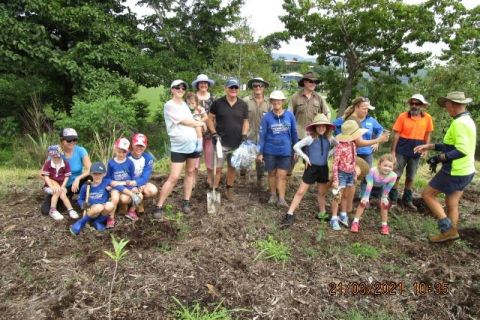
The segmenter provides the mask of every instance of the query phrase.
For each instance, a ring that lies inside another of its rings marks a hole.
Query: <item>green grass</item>
[[[42,181],[39,174],[40,168],[38,170],[32,169],[24,169],[13,167],[0,167],[0,198],[2,198],[9,194],[11,195],[17,192],[22,192],[22,190],[28,187],[29,180],[33,177],[37,183],[39,188],[41,187]]]
[[[180,320],[228,320],[232,319],[231,314],[235,312],[250,311],[245,309],[235,309],[229,310],[222,306],[222,302],[218,303],[213,310],[208,310],[208,308],[202,306],[197,302],[191,306],[187,306],[182,303],[176,298],[172,297],[178,307],[174,312],[175,319]]]
[[[147,121],[153,121],[154,117],[154,116],[159,108],[161,103],[160,98],[164,90],[162,86],[158,87],[147,88],[140,85],[138,93],[136,94],[136,98],[140,100],[144,100],[148,102],[149,104],[148,108],[149,114]]]
[[[360,242],[356,242],[350,245],[350,252],[358,257],[371,258],[375,259],[379,257],[380,255],[379,249],[369,245],[358,243]]]
[[[337,319],[360,320],[391,320],[395,319],[395,318],[385,313],[381,312],[370,315],[367,315],[356,309],[355,309],[350,310],[350,311],[337,314]]]
[[[291,253],[289,247],[281,242],[275,240],[272,236],[268,236],[267,239],[262,240],[258,240],[256,243],[257,247],[260,251],[254,260],[261,259],[268,260],[281,261],[286,262],[290,257]]]

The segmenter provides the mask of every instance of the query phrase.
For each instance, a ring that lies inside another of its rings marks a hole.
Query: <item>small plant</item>
[[[98,131],[94,131],[94,138],[92,146],[91,155],[92,153],[92,158],[97,159],[103,162],[103,163],[107,163],[113,156],[114,145],[117,133],[114,127],[110,135],[102,137]]]
[[[254,261],[260,258],[267,260],[282,261],[287,261],[290,257],[290,250],[287,245],[284,244],[275,240],[274,240],[272,236],[268,236],[267,239],[257,241],[257,246],[260,250],[259,254],[255,257]]]
[[[232,312],[249,311],[245,309],[239,309],[229,310],[222,306],[222,301],[211,311],[204,307],[203,307],[197,302],[191,307],[186,306],[180,302],[177,298],[173,297],[172,298],[179,307],[179,309],[174,312],[175,319],[182,320],[228,320],[232,319],[230,315]]]
[[[361,257],[371,258],[375,259],[379,257],[380,253],[378,249],[372,246],[364,244],[358,243],[360,242],[356,242],[351,245],[350,250],[354,255]]]
[[[114,252],[108,251],[103,252],[110,257],[115,263],[114,272],[112,277],[109,295],[108,304],[108,318],[111,319],[111,299],[115,280],[119,262],[124,258],[128,251],[129,250],[125,250],[125,247],[130,240],[122,239],[121,238],[119,242],[112,233],[111,237],[111,241],[114,248]]]

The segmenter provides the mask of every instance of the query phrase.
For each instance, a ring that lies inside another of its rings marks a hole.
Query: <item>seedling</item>
[[[380,254],[377,248],[364,244],[358,243],[360,242],[356,242],[351,245],[350,250],[354,255],[361,257],[371,258],[375,259],[378,258]]]
[[[290,256],[290,250],[287,245],[284,244],[275,240],[274,240],[272,236],[268,236],[267,239],[257,241],[257,246],[260,250],[259,254],[255,257],[254,261],[260,258],[267,260],[271,259],[275,261],[287,261]]]

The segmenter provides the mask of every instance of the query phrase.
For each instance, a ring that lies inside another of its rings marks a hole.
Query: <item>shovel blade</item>
[[[207,191],[207,211],[209,214],[213,214],[217,212],[216,211],[214,195],[210,190],[208,193]]]

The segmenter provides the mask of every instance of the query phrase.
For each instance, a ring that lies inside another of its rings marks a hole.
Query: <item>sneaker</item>
[[[137,221],[139,218],[136,212],[137,211],[130,209],[132,210],[129,210],[125,216],[126,217],[131,220],[133,221]]]
[[[359,222],[353,222],[351,225],[351,232],[356,233],[360,232],[359,231]]]
[[[344,226],[348,228],[349,226],[349,220],[348,215],[340,215],[339,218],[339,222],[343,224]]]
[[[380,233],[383,235],[389,235],[389,226],[387,225],[383,225],[383,223],[380,229]]]
[[[268,199],[268,204],[276,204],[278,200],[277,196],[275,194],[271,194],[269,200]]]
[[[295,216],[294,215],[286,214],[284,218],[281,223],[281,226],[285,228],[292,226],[295,220]]]
[[[107,220],[106,225],[106,229],[111,229],[115,227],[115,219],[111,217],[108,217]]]
[[[182,206],[182,212],[186,214],[192,213],[191,212],[192,210],[190,205],[190,201],[186,200],[184,200]]]
[[[285,200],[286,199],[283,199],[279,198],[277,203],[277,207],[289,208],[289,206]]]
[[[153,218],[156,219],[160,220],[164,218],[165,214],[164,209],[161,207],[156,207],[153,212]]]
[[[341,230],[338,219],[331,219],[330,222],[331,228],[336,231],[337,231]]]
[[[64,219],[63,215],[57,210],[55,209],[56,210],[52,210],[49,212],[50,218],[51,216],[54,220],[59,221]]]
[[[459,235],[457,230],[455,227],[451,227],[448,231],[441,233],[438,235],[434,236],[430,236],[429,239],[430,242],[439,243],[451,240],[455,240],[459,239]]]
[[[68,211],[70,218],[74,219],[78,219],[79,218],[79,214],[73,209],[72,209],[68,210]]]

